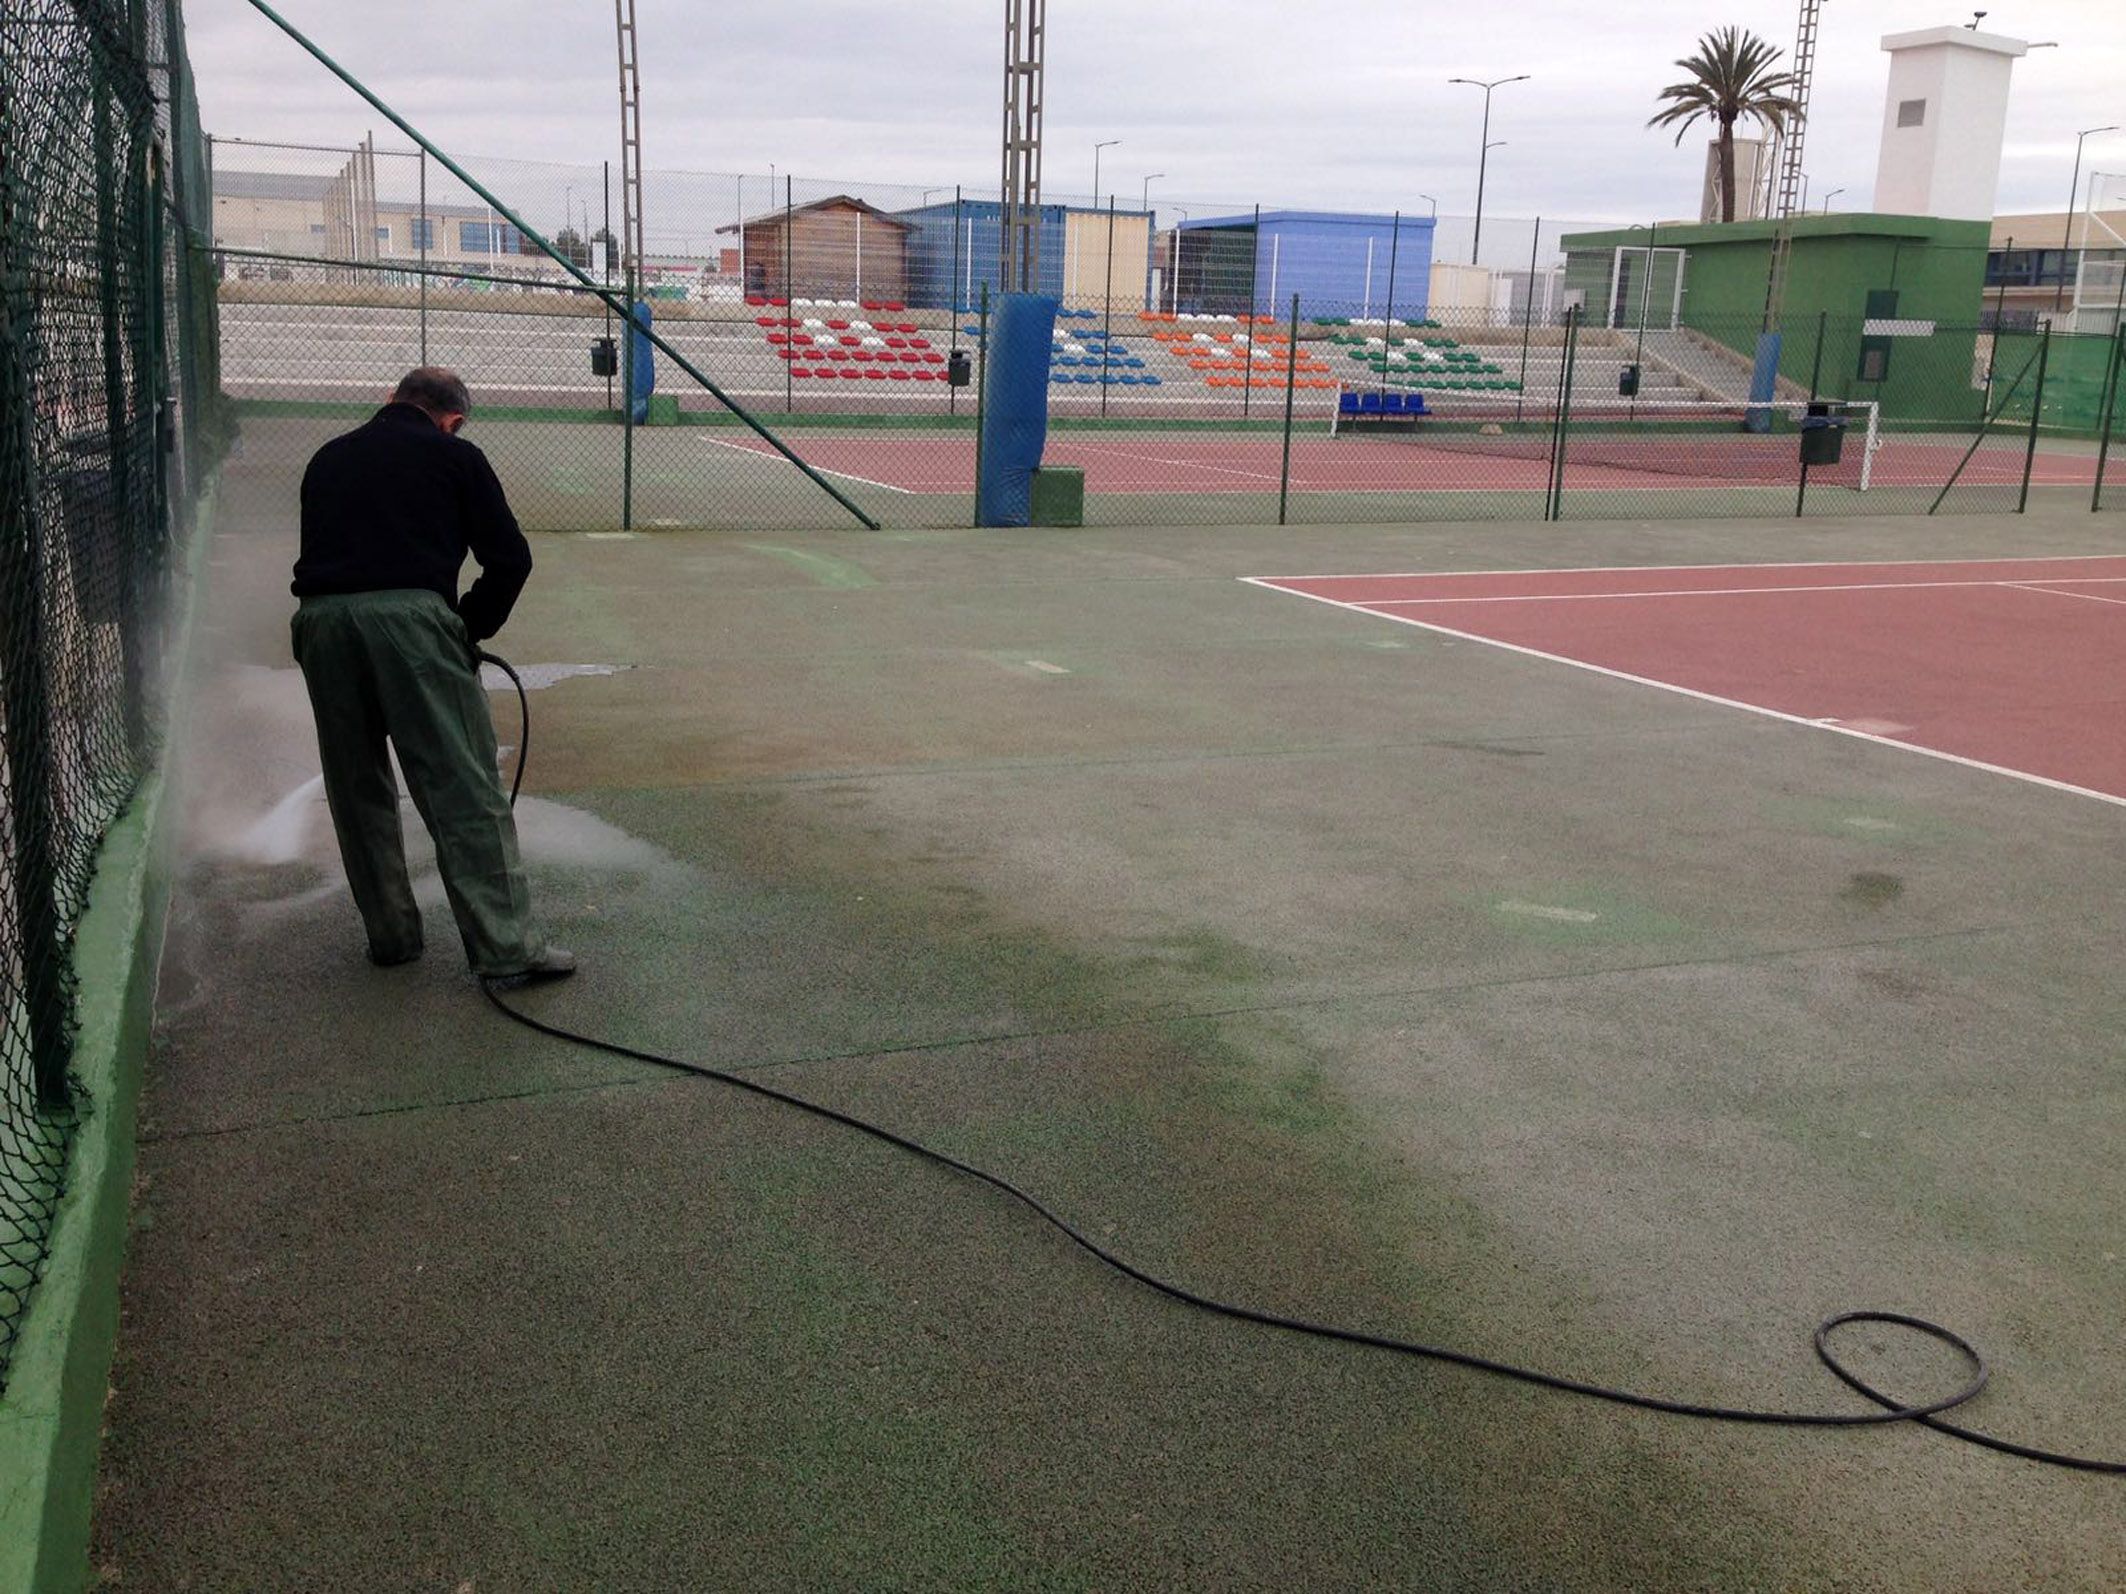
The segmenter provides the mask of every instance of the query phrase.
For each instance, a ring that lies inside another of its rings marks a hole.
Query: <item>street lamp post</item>
[[[1101,149],[1112,147],[1120,143],[1119,138],[1097,142],[1094,147],[1093,188],[1093,199],[1095,210],[1100,206],[1100,185],[1099,174]]]
[[[1162,178],[1167,174],[1161,173],[1155,173],[1143,178],[1143,189],[1140,201],[1140,211],[1149,211],[1148,195],[1150,182],[1156,179]]]
[[[1846,191],[1843,187],[1833,190],[1824,196],[1823,205],[1823,213],[1828,215],[1831,200]]]
[[[1430,207],[1429,216],[1436,221],[1437,213],[1437,201],[1435,197],[1428,194],[1421,193],[1417,196],[1427,199]]]
[[[1488,81],[1459,78],[1451,78],[1448,82],[1479,87],[1484,91],[1484,106],[1482,130],[1480,137],[1480,162],[1471,263],[1477,264],[1480,249],[1483,200],[1488,150],[1492,145],[1488,138],[1488,131],[1491,95],[1495,88],[1511,82],[1528,80],[1529,74],[1521,74],[1509,78]]]
[[[2119,130],[2119,124],[2107,125],[2078,132],[2073,173],[2070,185],[2070,195],[2068,211],[2063,221],[2063,256],[2060,280],[2056,289],[2055,313],[2064,306],[2065,275],[2066,267],[2065,254],[2072,251],[2072,225],[2075,204],[2079,193],[2079,170],[2083,141],[2094,134]],[[2084,242],[2086,247],[2086,228]]]

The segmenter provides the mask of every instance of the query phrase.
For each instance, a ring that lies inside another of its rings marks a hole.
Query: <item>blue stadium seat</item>
[[[1382,408],[1381,394],[1374,392],[1366,392],[1359,395],[1359,409],[1361,413],[1379,413]]]
[[[1339,412],[1344,415],[1354,415],[1358,413],[1360,408],[1360,394],[1346,389],[1340,396],[1339,405]]]
[[[1076,382],[1082,384],[1095,384],[1101,379],[1091,372],[1079,372],[1072,378]]]
[[[1158,374],[1149,373],[1140,379],[1143,384],[1156,386],[1162,384],[1162,379]]]

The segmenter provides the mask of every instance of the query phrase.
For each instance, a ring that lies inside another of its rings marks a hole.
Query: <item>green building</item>
[[[1990,381],[2013,377],[2005,368],[1989,377],[1992,339],[1979,331],[1990,232],[1986,222],[1876,213],[1795,217],[1781,323],[1778,373],[1804,391],[1835,399],[1875,399],[1884,420],[1969,421],[1982,413]],[[1757,357],[1777,221],[1765,220],[1586,232],[1565,236],[1565,289],[1578,292],[1587,326],[1691,330],[1752,361]]]

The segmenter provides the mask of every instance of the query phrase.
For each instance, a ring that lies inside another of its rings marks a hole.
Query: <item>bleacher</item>
[[[775,357],[789,365],[791,381],[862,381],[945,384],[947,356],[935,348],[916,322],[886,318],[907,313],[904,303],[887,300],[842,300],[748,296],[747,305],[777,312],[755,317]],[[796,311],[861,311],[878,317],[802,314]]]

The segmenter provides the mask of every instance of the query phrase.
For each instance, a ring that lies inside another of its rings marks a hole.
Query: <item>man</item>
[[[422,929],[405,864],[397,789],[386,744],[396,750],[410,794],[435,843],[438,866],[472,971],[497,988],[560,978],[575,970],[572,954],[546,945],[532,918],[512,815],[499,781],[495,736],[473,649],[501,628],[532,569],[531,553],[484,453],[458,435],[472,407],[464,381],[448,370],[424,366],[405,375],[384,408],[360,428],[327,442],[311,459],[301,487],[301,545],[291,588],[301,601],[292,623],[293,651],[307,683],[316,723],[325,790],[348,880],[366,928],[370,960],[381,967],[409,963],[422,953]],[[468,551],[482,572],[461,598],[456,587]]]

